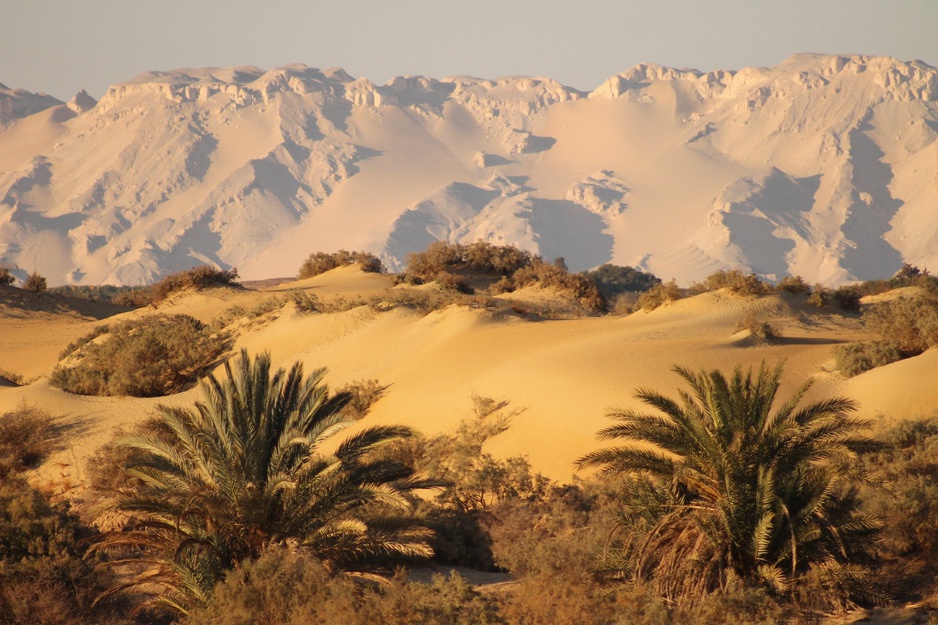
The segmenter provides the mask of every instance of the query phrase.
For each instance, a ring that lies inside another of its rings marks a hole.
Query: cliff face
[[[52,282],[138,284],[205,261],[236,268],[247,278],[292,274],[310,251],[355,248],[381,253],[392,268],[432,240],[470,241],[479,238],[516,245],[549,257],[564,256],[573,270],[610,262],[634,265],[686,283],[722,267],[742,267],[773,279],[789,272],[827,283],[891,275],[905,261],[924,267],[938,267],[938,70],[922,63],[872,57],[799,55],[775,67],[703,73],[642,64],[611,78],[589,95],[544,78],[516,77],[498,79],[399,77],[382,86],[344,73],[296,65],[265,71],[251,67],[151,72],[110,88],[97,104],[83,92],[70,103],[0,87],[0,264],[42,272]]]

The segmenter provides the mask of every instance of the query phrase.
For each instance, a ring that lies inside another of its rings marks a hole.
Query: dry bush
[[[37,294],[43,292],[47,289],[47,283],[46,279],[35,271],[28,276],[23,288],[26,290]]]
[[[720,270],[710,275],[701,283],[695,283],[690,288],[691,293],[697,294],[714,291],[725,288],[734,293],[741,295],[765,295],[772,292],[772,287],[762,281],[754,274],[745,274],[737,269],[732,270]]]
[[[578,305],[589,312],[605,312],[606,303],[595,282],[581,274],[571,274],[564,267],[548,263],[536,258],[531,264],[516,271],[511,278],[512,285],[514,289],[532,285],[555,289],[561,293],[572,297]]]
[[[750,312],[737,324],[735,332],[739,332],[743,330],[748,330],[752,336],[760,341],[770,343],[776,341],[781,338],[781,334],[778,328],[754,313]]]
[[[636,305],[640,309],[648,311],[652,310],[666,303],[678,300],[684,297],[684,293],[677,285],[676,280],[673,279],[669,282],[656,285],[640,295]]]
[[[836,346],[834,352],[838,369],[847,377],[851,377],[880,366],[886,365],[901,359],[901,355],[897,349],[886,341],[872,341],[864,343],[855,342]]]
[[[347,394],[351,396],[350,400],[341,411],[342,414],[358,420],[366,416],[373,404],[380,399],[390,386],[380,384],[377,379],[368,379],[353,382],[337,389],[336,394]]]
[[[864,313],[862,318],[865,325],[869,330],[879,335],[881,339],[899,351],[903,357],[914,356],[933,346],[938,345],[938,300],[931,297],[916,297],[914,298],[900,298],[890,302],[872,307]]]
[[[890,425],[878,434],[878,438],[886,443],[885,449],[863,458],[861,468],[871,474],[876,480],[887,484],[887,488],[867,488],[862,496],[870,512],[884,520],[883,547],[886,563],[882,570],[898,599],[926,596],[933,606],[938,598],[938,498],[938,418],[932,417],[912,421],[903,421]]]
[[[4,625],[79,625],[88,623],[113,624],[129,622],[119,616],[127,611],[127,607],[107,602],[95,603],[96,598],[113,583],[112,579],[97,568],[98,560],[86,555],[87,541],[94,531],[82,525],[66,504],[52,504],[46,495],[30,486],[20,478],[8,477],[0,481],[0,622]]]
[[[305,291],[295,290],[290,292],[290,299],[294,304],[298,312],[307,313],[321,312],[322,308],[322,304],[317,295]]]
[[[308,257],[301,266],[298,273],[298,279],[304,279],[316,276],[336,268],[357,264],[364,272],[375,273],[385,273],[385,267],[379,258],[373,254],[362,251],[349,252],[343,249],[333,253],[315,252]]]
[[[279,625],[306,625],[310,623],[321,623],[325,625],[409,625],[418,623],[428,625],[480,625],[500,623],[494,605],[476,592],[460,577],[454,574],[448,577],[436,576],[430,584],[409,583],[399,576],[390,587],[358,582],[331,573],[312,557],[282,549],[272,549],[254,562],[249,562],[232,571],[216,588],[212,602],[207,608],[196,610],[181,622],[185,625],[247,625],[257,623],[275,623]]]
[[[0,480],[28,469],[38,466],[53,450],[58,434],[50,414],[38,408],[23,406],[0,416]]]
[[[0,266],[0,286],[12,286],[15,282],[15,277],[8,268]]]
[[[635,310],[635,305],[640,294],[662,283],[661,279],[650,273],[643,272],[628,266],[620,266],[609,264],[605,264],[594,270],[585,272],[580,274],[594,283],[606,303],[607,311],[616,314],[629,314]]]
[[[194,382],[202,372],[217,360],[227,347],[225,338],[210,335],[207,328],[199,321],[186,315],[156,314],[106,327],[102,326],[67,349],[65,355],[75,362],[69,363],[60,362],[52,372],[51,383],[69,392],[86,395],[128,395],[142,397],[161,396],[182,390]]]
[[[795,294],[807,294],[811,292],[811,286],[800,276],[785,276],[776,286],[777,290],[784,291]]]

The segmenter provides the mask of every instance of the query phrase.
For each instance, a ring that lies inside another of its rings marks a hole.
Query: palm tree
[[[410,491],[426,486],[407,465],[376,458],[370,452],[387,443],[414,435],[410,429],[400,426],[367,427],[337,445],[329,439],[354,422],[340,412],[351,396],[345,393],[331,395],[322,381],[325,371],[321,368],[304,377],[302,363],[272,372],[269,353],[252,360],[244,350],[221,379],[211,376],[201,384],[204,399],[191,408],[159,406],[159,433],[139,433],[120,442],[136,455],[128,474],[137,481],[114,492],[110,507],[130,519],[125,529],[107,533],[97,547],[113,555],[116,566],[135,565],[138,575],[114,591],[133,589],[152,595],[145,605],[186,613],[192,605],[206,604],[216,583],[239,561],[256,558],[269,546],[279,544],[316,555],[329,568],[366,574],[384,573],[392,560],[430,557],[429,530],[390,509],[408,509]]]
[[[849,398],[833,398],[798,408],[810,382],[772,411],[784,367],[781,363],[769,370],[763,362],[756,376],[737,367],[729,380],[718,370],[694,372],[677,366],[674,370],[691,386],[674,400],[647,389],[638,390],[635,397],[658,411],[613,410],[607,415],[617,423],[598,432],[599,439],[619,441],[619,445],[598,450],[577,460],[578,467],[600,467],[604,473],[645,476],[668,492],[669,503],[647,532],[634,543],[633,572],[638,579],[650,580],[661,594],[672,599],[698,597],[738,582],[759,585],[774,593],[795,593],[797,583],[810,574],[836,601],[876,599],[864,564],[874,553],[879,523],[858,513],[856,456],[880,447],[863,432],[871,423],[850,416],[857,408]]]

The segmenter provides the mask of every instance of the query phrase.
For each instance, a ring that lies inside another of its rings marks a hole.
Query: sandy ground
[[[673,395],[681,382],[670,369],[675,365],[724,369],[786,360],[785,397],[806,380],[815,382],[808,399],[843,394],[860,401],[860,413],[877,421],[918,418],[933,414],[938,401],[938,387],[930,383],[938,360],[936,350],[844,381],[834,369],[833,346],[865,337],[858,316],[815,310],[789,294],[753,299],[720,292],[701,295],[633,315],[534,321],[514,313],[507,305],[491,310],[454,306],[425,315],[403,307],[384,310],[363,306],[339,313],[301,313],[290,303],[257,318],[240,322],[234,350],[269,351],[278,365],[300,360],[309,367],[328,366],[328,382],[335,386],[362,379],[376,379],[390,387],[363,423],[406,423],[429,435],[449,430],[471,413],[472,394],[508,401],[511,409],[520,409],[509,430],[490,441],[490,451],[500,456],[525,455],[539,471],[564,482],[574,476],[573,460],[598,446],[593,434],[605,425],[608,408],[632,406],[635,388],[651,388]],[[128,428],[150,415],[158,404],[190,404],[200,396],[197,388],[170,397],[151,399],[73,396],[49,385],[48,377],[62,348],[116,311],[101,307],[80,311],[48,298],[10,303],[9,296],[0,310],[0,369],[33,380],[21,387],[0,378],[0,414],[25,404],[49,410],[65,428],[60,448],[33,477],[39,485],[80,501],[84,468],[88,458],[120,428]],[[390,278],[347,268],[302,281],[249,290],[223,289],[173,295],[157,311],[189,314],[208,322],[238,306],[246,310],[297,289],[316,295],[322,300],[368,298],[389,288]],[[777,344],[762,344],[736,328],[741,319],[752,313],[777,325],[783,337]],[[922,616],[910,610],[890,609],[838,622],[913,623]],[[511,584],[505,576],[471,580],[475,585]],[[110,321],[156,312],[150,308],[117,314]],[[527,302],[550,294],[527,293]]]
[[[373,378],[390,387],[368,416],[366,423],[405,423],[429,435],[448,430],[470,415],[473,394],[509,402],[510,408],[520,410],[510,429],[490,442],[491,452],[501,456],[524,454],[538,470],[562,482],[573,478],[575,459],[598,446],[593,434],[605,425],[608,408],[634,406],[633,392],[641,387],[674,394],[681,382],[671,369],[675,365],[724,369],[786,360],[785,396],[806,380],[815,381],[809,399],[844,393],[860,401],[862,415],[878,420],[929,416],[938,402],[938,388],[928,383],[938,359],[935,351],[846,380],[834,370],[832,350],[836,344],[865,337],[856,316],[814,310],[792,295],[751,299],[715,291],[634,315],[532,321],[505,308],[486,310],[455,306],[425,315],[404,307],[381,311],[366,305],[336,314],[300,313],[289,303],[263,316],[239,322],[234,350],[269,351],[277,364],[287,365],[299,359],[309,367],[327,366],[329,383],[334,386]],[[33,381],[26,386],[0,385],[0,412],[24,403],[41,407],[73,423],[67,447],[53,458],[57,474],[71,484],[81,482],[82,463],[120,427],[128,427],[149,415],[158,403],[189,404],[199,396],[198,389],[159,399],[81,397],[51,387],[47,379],[63,347],[102,321],[88,315],[26,309],[0,316],[0,368]],[[389,278],[347,267],[310,279],[257,290],[213,290],[175,295],[158,307],[160,312],[189,314],[207,322],[237,307],[246,310],[299,289],[329,301],[337,297],[367,299],[390,286]],[[736,326],[749,313],[768,319],[780,328],[783,337],[777,344],[762,345]],[[126,317],[151,314],[151,308],[122,313]]]

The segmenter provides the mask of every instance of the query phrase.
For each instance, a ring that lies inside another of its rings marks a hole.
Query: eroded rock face
[[[574,271],[609,262],[635,265],[686,282],[716,268],[746,268],[771,278],[797,272],[810,281],[837,282],[889,275],[904,262],[934,268],[938,258],[938,71],[924,63],[865,56],[798,55],[775,67],[703,72],[642,64],[612,77],[588,95],[546,78],[397,77],[382,85],[333,69],[292,65],[266,70],[254,67],[209,68],[147,73],[111,87],[98,103],[82,91],[65,106],[56,99],[0,86],[0,264],[39,269],[54,285],[66,282],[138,284],[204,261],[238,269],[243,277],[289,276],[311,251],[350,248],[380,253],[392,268],[433,240],[507,242],[551,258],[562,255]]]

